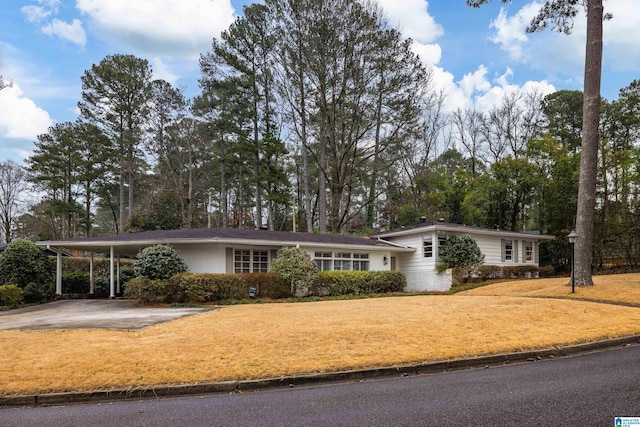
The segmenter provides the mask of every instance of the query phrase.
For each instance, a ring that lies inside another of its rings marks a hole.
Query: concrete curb
[[[133,400],[174,396],[230,393],[294,387],[339,382],[353,382],[376,378],[387,378],[401,376],[411,376],[432,374],[458,370],[505,365],[513,363],[531,362],[580,354],[615,347],[640,344],[640,335],[625,337],[569,346],[522,352],[507,353],[495,355],[403,366],[348,371],[258,380],[233,381],[187,385],[176,385],[134,389],[105,391],[58,393],[34,395],[0,397],[0,407],[35,406],[59,405],[88,402],[110,402],[124,400]]]

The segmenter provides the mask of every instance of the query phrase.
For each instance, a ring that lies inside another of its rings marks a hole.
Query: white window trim
[[[335,252],[315,251],[313,260],[321,271],[369,271],[371,267],[370,256],[368,253],[350,252]],[[330,264],[330,269],[325,268],[327,263]],[[336,263],[339,263],[340,268],[336,268]],[[354,269],[356,264],[361,268]],[[350,268],[341,268],[344,266],[348,266]],[[366,266],[366,270],[361,267]]]
[[[269,272],[270,260],[271,262],[269,249],[247,249],[233,248],[233,272],[236,274],[244,273],[265,272]],[[249,271],[244,271],[243,263],[248,262],[243,260],[237,262],[236,257],[238,252],[249,252]],[[262,264],[265,262],[256,258],[256,254],[266,253],[267,258],[266,261],[266,266],[262,268],[255,269],[255,264],[258,263]]]

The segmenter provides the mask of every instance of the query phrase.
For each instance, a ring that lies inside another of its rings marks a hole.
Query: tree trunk
[[[576,286],[593,286],[592,273],[595,209],[595,202],[599,129],[600,95],[602,60],[603,14],[603,0],[588,0],[587,5],[587,36],[585,66],[583,116],[583,134],[580,165],[579,186],[576,225],[576,230],[578,237],[575,247],[575,270],[574,277]]]
[[[125,221],[126,217],[125,204],[125,187],[124,183],[125,179],[125,168],[124,164],[126,160],[123,155],[121,159],[120,171],[119,180],[119,222],[116,226],[116,233],[118,234],[124,230]]]
[[[220,188],[222,209],[222,227],[227,229],[228,225],[228,201],[226,185],[226,167],[225,163],[226,155],[226,150],[224,147],[222,153],[222,158],[220,166]],[[223,139],[222,143],[225,144],[224,137],[222,137]]]

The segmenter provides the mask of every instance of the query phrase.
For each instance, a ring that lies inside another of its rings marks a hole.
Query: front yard
[[[144,388],[156,385],[197,383],[227,380],[267,378],[352,369],[400,365],[549,347],[640,334],[640,275],[596,276],[596,287],[588,289],[579,288],[573,297],[633,305],[637,307],[563,299],[571,296],[566,279],[547,279],[495,284],[450,296],[398,297],[337,301],[230,306],[136,331],[108,330],[0,331],[0,395],[15,395],[54,392]]]

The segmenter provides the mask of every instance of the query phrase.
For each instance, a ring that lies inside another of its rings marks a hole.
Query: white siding
[[[397,237],[388,240],[394,243],[416,248],[415,252],[409,253],[401,253],[397,255],[397,269],[405,274],[407,281],[407,285],[404,291],[411,292],[436,291],[446,291],[450,289],[452,283],[450,273],[438,274],[435,269],[438,253],[438,234],[434,232],[425,232],[417,234]],[[424,258],[423,243],[425,238],[431,238],[433,246],[433,256],[429,258]]]
[[[279,246],[264,246],[230,245],[210,244],[208,245],[176,245],[175,247],[178,251],[189,268],[189,271],[195,273],[231,273],[234,271],[227,271],[228,260],[226,258],[226,248],[229,247],[235,249],[261,249],[270,251],[279,249]],[[339,247],[330,248],[324,247],[320,248],[314,247],[302,247],[313,259],[314,251],[332,252],[369,253],[370,271],[381,271],[390,270],[391,266],[391,251],[374,251],[350,249],[346,249]],[[393,256],[397,256],[394,252]]]
[[[189,271],[193,273],[226,273],[226,255],[225,246],[217,245],[191,245],[187,246],[176,246],[176,248],[189,268]]]

